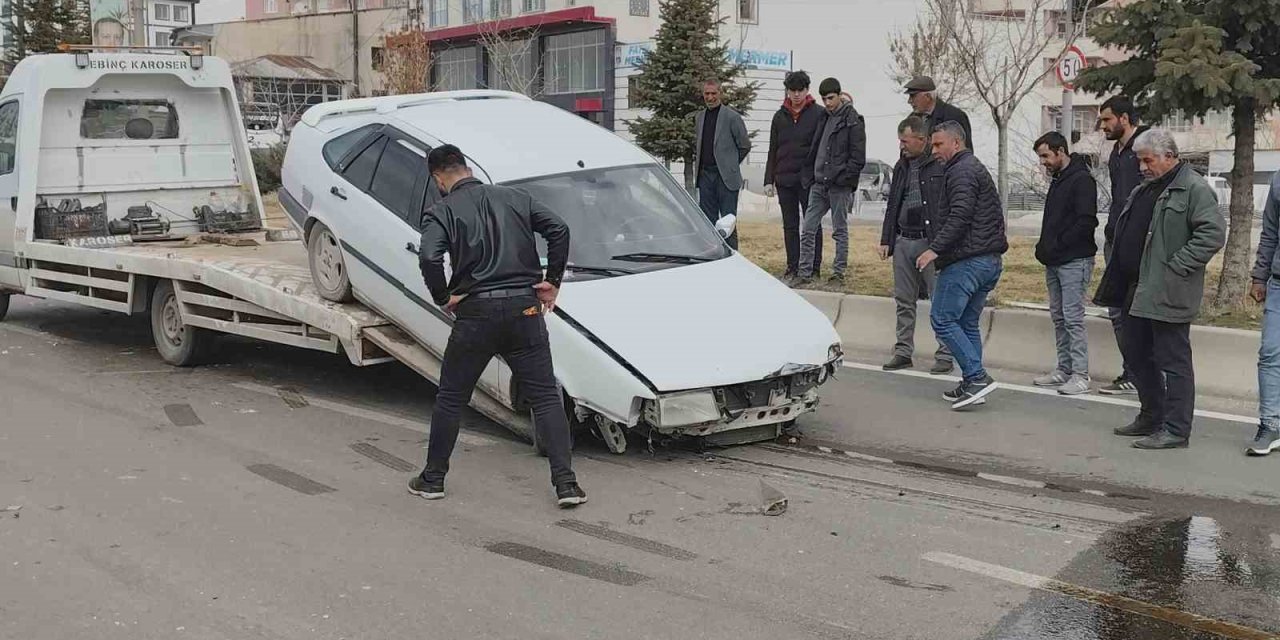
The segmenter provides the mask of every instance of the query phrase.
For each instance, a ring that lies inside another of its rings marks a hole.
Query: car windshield
[[[694,202],[665,170],[655,164],[583,171],[522,181],[510,185],[525,190],[561,217],[571,229],[570,264],[613,270],[618,274],[674,267],[683,264],[721,259],[731,254],[720,235]],[[546,259],[545,243],[539,238],[539,252]],[[601,277],[604,272],[598,269],[594,276]]]

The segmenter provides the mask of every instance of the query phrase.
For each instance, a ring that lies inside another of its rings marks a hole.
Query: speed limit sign
[[[1065,53],[1057,65],[1056,72],[1058,78],[1065,88],[1073,91],[1075,81],[1079,78],[1080,74],[1087,66],[1087,60],[1082,50],[1073,44]]]

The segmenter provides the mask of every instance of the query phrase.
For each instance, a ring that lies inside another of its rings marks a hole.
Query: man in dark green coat
[[[1114,430],[1118,436],[1143,436],[1133,446],[1142,449],[1167,449],[1188,447],[1194,412],[1195,388],[1189,325],[1199,312],[1203,294],[1206,265],[1225,244],[1226,224],[1218,210],[1217,197],[1204,178],[1180,160],[1176,142],[1168,131],[1154,128],[1140,135],[1134,144],[1145,180],[1131,193],[1117,222],[1112,254],[1095,298],[1096,304],[1123,309],[1123,354],[1134,375],[1141,405],[1139,416],[1129,425]]]

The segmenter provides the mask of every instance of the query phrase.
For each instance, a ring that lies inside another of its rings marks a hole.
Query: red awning
[[[556,11],[537,13],[429,31],[425,32],[428,43],[460,39],[474,38],[486,31],[502,32],[573,23],[602,24],[615,24],[614,18],[597,16],[593,6],[585,6]]]

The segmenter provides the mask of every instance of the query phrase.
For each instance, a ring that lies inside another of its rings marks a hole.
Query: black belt
[[[898,235],[903,238],[913,240],[924,239],[927,237],[927,233],[923,230],[919,231],[905,231],[899,230]]]
[[[502,299],[536,295],[532,287],[523,287],[521,288],[492,290],[469,295],[468,298],[481,299]]]

